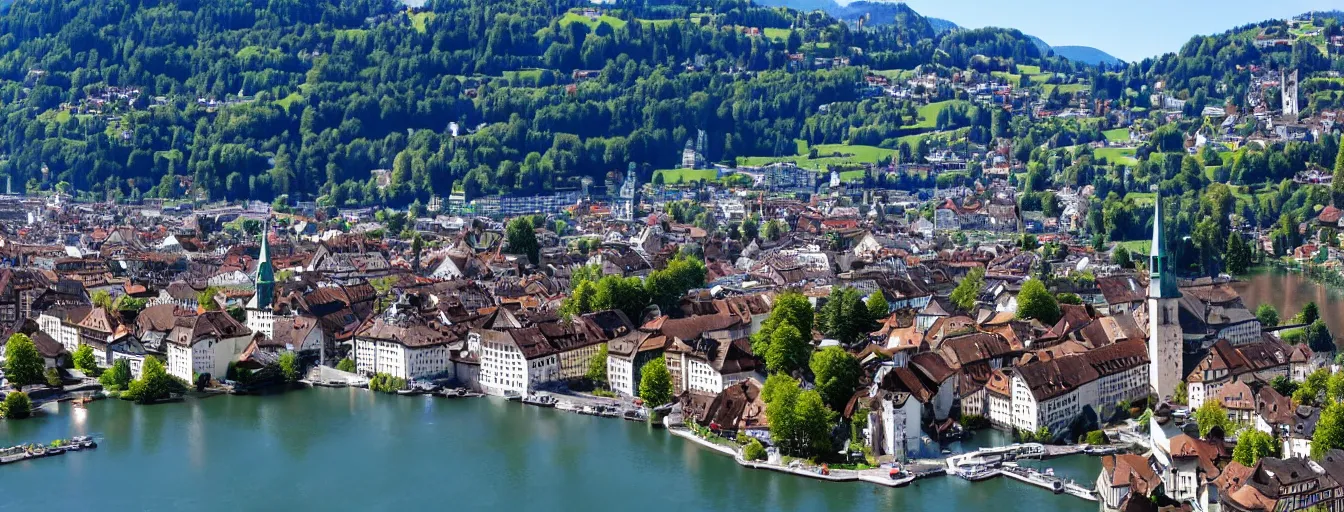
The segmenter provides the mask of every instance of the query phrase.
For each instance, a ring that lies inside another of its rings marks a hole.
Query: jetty
[[[59,439],[48,445],[38,444],[19,445],[0,450],[0,465],[10,464],[27,460],[61,455],[71,452],[97,448],[97,442],[89,436],[77,436],[70,439]]]

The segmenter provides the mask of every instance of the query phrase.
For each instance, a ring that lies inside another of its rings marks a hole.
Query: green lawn
[[[1138,206],[1152,206],[1154,203],[1156,198],[1156,194],[1152,192],[1130,192],[1125,195],[1125,199],[1134,201]]]
[[[663,176],[664,183],[669,185],[701,180],[712,181],[716,180],[718,175],[716,170],[712,169],[706,170],[682,169],[671,169],[667,170],[656,170],[654,174]]]
[[[1130,253],[1132,258],[1138,255],[1142,260],[1142,257],[1149,254],[1151,247],[1151,240],[1136,240],[1132,241],[1117,242],[1117,246],[1125,247]]]
[[[914,77],[916,73],[912,70],[892,69],[888,70],[871,70],[872,73],[896,81],[903,81]]]
[[[912,125],[906,125],[905,128],[917,128],[930,129],[935,128],[938,114],[944,109],[951,105],[956,104],[968,105],[968,102],[959,100],[947,100],[949,101],[936,102],[921,106],[918,110],[918,114],[919,118],[918,122]]]
[[[826,144],[816,146],[819,158],[809,159],[807,151],[800,151],[800,154],[781,157],[743,157],[738,160],[739,165],[756,167],[781,162],[790,162],[801,167],[820,171],[826,169],[828,165],[847,166],[856,166],[868,163],[875,163],[884,157],[894,154],[894,150],[871,146],[840,144]],[[800,144],[800,150],[805,148]]]
[[[1072,94],[1081,92],[1085,92],[1089,90],[1089,85],[1083,84],[1073,83],[1069,84],[1056,85],[1052,84],[1043,84],[1042,89],[1046,94],[1050,94],[1052,90],[1057,89],[1060,94]],[[1033,77],[1033,83],[1035,80]]]
[[[275,104],[287,110],[289,109],[292,104],[296,101],[303,99],[303,95],[299,93],[295,92],[290,94],[283,98],[276,100]]]
[[[641,24],[648,25],[654,27],[661,28],[665,28],[680,20],[676,19],[655,19],[653,20],[642,19],[638,20]]]
[[[525,70],[506,71],[502,72],[504,77],[514,83],[514,85],[519,85],[519,82],[528,83],[535,83],[540,80],[542,70],[538,69],[523,69]]]
[[[413,29],[421,33],[425,33],[427,30],[426,26],[428,19],[433,18],[436,13],[430,12],[417,12],[419,13],[409,14]]]
[[[614,29],[619,29],[625,26],[628,22],[608,15],[601,15],[595,20],[575,12],[568,12],[561,18],[560,23],[562,27],[571,23],[583,23],[591,28],[595,28],[601,23],[605,22]]]
[[[790,29],[782,28],[764,28],[762,31],[763,35],[767,38],[778,41],[786,41],[790,33]]]
[[[1036,75],[1041,74],[1041,70],[1039,66],[1028,65],[1018,64],[1016,68],[1019,74]]]
[[[945,140],[958,139],[964,137],[969,128],[963,128],[955,130],[947,131],[929,132],[904,136],[898,138],[898,144],[903,143],[908,145],[913,148],[923,139],[932,139]]]
[[[1130,140],[1130,137],[1128,128],[1116,128],[1118,129],[1107,130],[1103,132],[1104,135],[1108,141],[1115,142],[1126,142]]]
[[[1129,165],[1137,165],[1138,161],[1135,157],[1135,149],[1125,148],[1101,148],[1095,150],[1094,154],[1098,159],[1105,158],[1112,164]]]

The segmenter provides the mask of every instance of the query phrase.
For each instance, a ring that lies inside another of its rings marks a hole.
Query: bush
[[[107,391],[118,391],[127,389],[132,379],[128,360],[120,359],[113,364],[112,368],[102,374],[99,378],[100,383]]]
[[[1091,445],[1104,445],[1109,444],[1109,440],[1104,431],[1097,430],[1086,433],[1085,443]]]
[[[406,381],[384,373],[378,373],[369,381],[369,389],[376,392],[389,393],[394,393],[399,390],[404,389],[406,385]]]
[[[7,419],[20,419],[29,417],[31,414],[31,401],[27,394],[19,391],[15,391],[7,394],[2,404],[0,404],[0,414]]]
[[[350,373],[356,372],[356,366],[353,360],[348,358],[344,358],[337,363],[336,369],[342,371]]]
[[[753,461],[764,460],[766,459],[766,452],[764,447],[760,441],[756,439],[752,439],[743,449],[743,455],[744,459]]]
[[[58,370],[54,368],[48,368],[44,374],[48,387],[60,387],[62,383]]]

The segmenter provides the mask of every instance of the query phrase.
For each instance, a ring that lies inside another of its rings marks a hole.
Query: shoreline
[[[837,469],[826,475],[800,468],[793,468],[765,462],[746,460],[736,451],[700,438],[684,427],[669,426],[665,428],[673,435],[718,453],[729,456],[740,466],[748,469],[765,470],[831,482],[865,482],[889,488],[903,487],[919,479],[944,475],[944,471],[938,470],[921,473],[914,476],[894,480],[880,475],[866,474],[862,471]],[[881,468],[865,471],[880,472]]]

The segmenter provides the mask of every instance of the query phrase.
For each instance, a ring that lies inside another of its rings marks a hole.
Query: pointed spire
[[[1162,255],[1165,248],[1163,244],[1162,235],[1162,226],[1161,205],[1162,199],[1160,190],[1155,193],[1155,199],[1152,241],[1150,251],[1150,257],[1157,257]],[[1158,271],[1155,267],[1152,271]]]
[[[1163,231],[1163,222],[1161,214],[1161,206],[1162,198],[1159,190],[1155,195],[1153,227],[1153,234],[1150,252],[1150,273],[1149,298],[1180,298],[1180,294],[1174,276],[1167,267],[1167,247],[1164,242]]]

